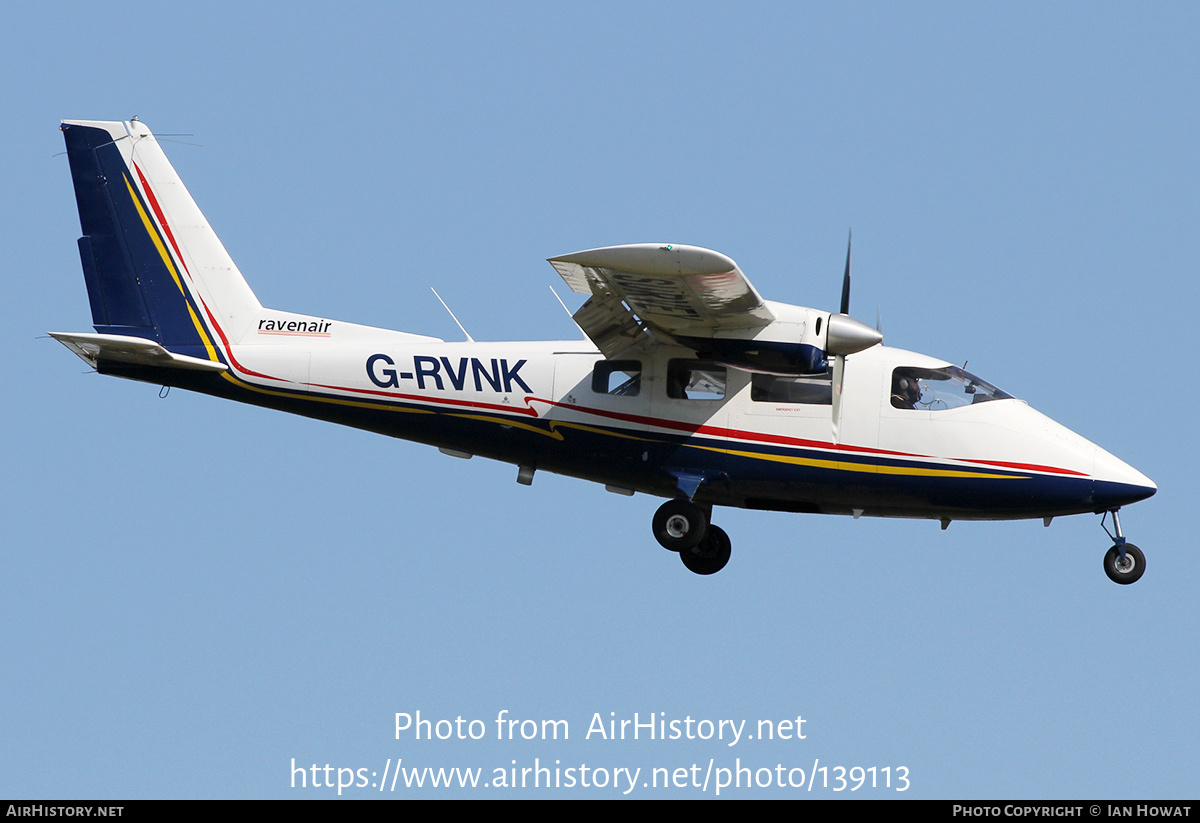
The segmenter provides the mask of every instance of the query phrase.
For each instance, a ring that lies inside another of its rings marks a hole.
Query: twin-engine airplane
[[[643,244],[601,248],[554,257],[549,261],[573,290],[590,296],[573,317],[590,341],[462,343],[263,308],[147,128],[136,119],[128,122],[62,122],[83,234],[78,243],[96,333],[52,334],[99,372],[223,397],[429,444],[454,457],[482,456],[518,465],[518,482],[529,484],[538,469],[603,483],[610,492],[668,497],[652,519],[656,539],[699,575],[718,572],[730,558],[730,539],[711,519],[713,506],[819,513],[954,520],[1050,519],[1085,512],[1113,514],[1105,571],[1117,583],[1133,583],[1144,573],[1145,555],[1122,535],[1117,511],[1157,491],[1146,476],[984,380],[942,360],[881,345],[882,334],[849,316],[849,250],[839,314],[763,300],[730,257],[690,245]]]

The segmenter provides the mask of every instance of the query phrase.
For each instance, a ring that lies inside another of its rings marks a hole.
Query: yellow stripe
[[[782,455],[774,455],[693,445],[691,447],[727,454],[756,459],[844,471],[873,474],[984,479],[1028,479],[1024,477],[973,471],[861,464],[838,461]]]
[[[186,304],[192,320],[198,331],[200,331],[202,340],[211,360],[219,362],[215,349],[211,342],[209,337],[202,331],[202,326],[190,304]]]
[[[470,414],[446,413],[449,416],[478,420],[484,422],[493,422],[505,426],[514,427],[544,435],[560,441],[564,440],[563,435],[556,431],[552,431],[537,427],[518,421],[507,418],[500,418],[486,415]]]
[[[384,404],[327,397],[322,395],[301,394],[295,392],[279,391],[262,388],[246,382],[226,372],[221,372],[222,377],[240,387],[267,395],[292,399],[377,410],[427,414],[436,414],[436,412],[423,409],[392,406]]]
[[[619,433],[595,427],[582,424],[551,420],[550,425],[551,429],[564,428],[577,429],[583,431],[625,439],[656,443],[662,442],[659,438],[645,437]]]
[[[154,245],[184,298],[187,306],[189,315],[212,361],[219,362],[215,349],[205,328],[186,299],[187,295],[176,269],[162,241],[161,236],[143,208],[128,176],[123,175],[132,201]]]
[[[127,176],[124,177],[131,198],[146,229],[181,293],[186,296],[182,283],[155,227],[140,204],[140,200]]]

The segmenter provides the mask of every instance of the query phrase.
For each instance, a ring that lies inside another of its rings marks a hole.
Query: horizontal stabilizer
[[[59,333],[51,332],[50,335],[66,346],[95,369],[100,361],[120,364],[209,371],[225,371],[228,367],[222,363],[174,353],[155,342],[144,338],[131,336],[84,333]]]

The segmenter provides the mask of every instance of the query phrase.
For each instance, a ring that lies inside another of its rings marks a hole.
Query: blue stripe
[[[143,378],[327,421],[513,463],[532,464],[544,470],[671,497],[678,479],[664,467],[683,467],[713,479],[699,489],[696,500],[719,505],[788,511],[841,512],[864,508],[869,515],[966,519],[1020,519],[1097,511],[1142,500],[1154,492],[1144,487],[1096,481],[1089,477],[1038,474],[987,467],[976,469],[956,464],[934,464],[889,456],[856,455],[855,464],[979,472],[993,477],[950,477],[895,475],[791,464],[762,458],[768,455],[838,459],[820,450],[647,432],[610,426],[591,426],[593,432],[556,421],[493,411],[373,398],[269,390],[268,395],[239,380],[177,371],[143,370]],[[466,414],[498,418],[498,422],[473,419]],[[720,448],[753,453],[748,456],[729,454]],[[135,376],[124,368],[121,376]]]

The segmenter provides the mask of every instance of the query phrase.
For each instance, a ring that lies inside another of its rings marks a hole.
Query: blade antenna
[[[578,328],[582,329],[562,299],[552,285],[549,287],[552,293],[560,305],[567,314],[573,324]],[[585,333],[582,339],[588,339]]]
[[[455,322],[466,337],[468,342],[476,342],[454,314],[449,307],[432,286],[431,290]]]

